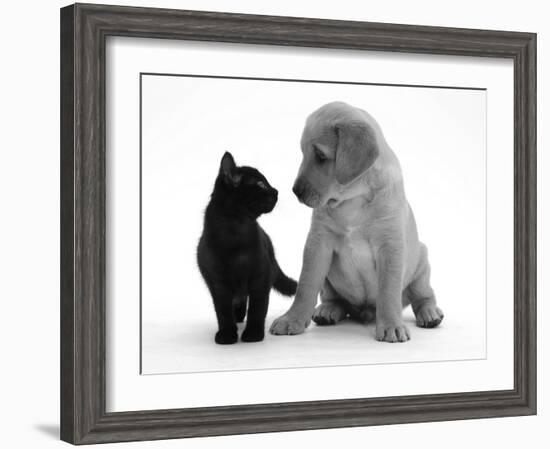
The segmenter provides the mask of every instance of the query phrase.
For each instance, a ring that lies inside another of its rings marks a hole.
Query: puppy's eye
[[[256,185],[262,189],[267,189],[267,188],[266,184],[262,181],[258,181]]]
[[[318,162],[319,161],[321,163],[326,162],[328,158],[327,158],[326,154],[316,147],[314,150],[315,152],[315,156]]]

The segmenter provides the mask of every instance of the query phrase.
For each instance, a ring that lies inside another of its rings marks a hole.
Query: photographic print
[[[486,89],[469,87],[375,84],[355,82],[273,78],[253,78],[175,73],[140,73],[141,208],[141,374],[160,374],[273,369],[485,359],[486,353]]]
[[[527,415],[536,414],[536,34],[528,33],[208,12],[77,4],[61,9],[61,439],[76,444],[84,444]]]

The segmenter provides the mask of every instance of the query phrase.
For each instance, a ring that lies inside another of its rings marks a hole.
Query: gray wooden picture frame
[[[299,18],[79,4],[61,8],[61,286],[61,439],[76,444],[81,444],[310,429],[525,415],[536,414],[536,33],[477,30]],[[511,58],[514,65],[514,388],[510,390],[342,400],[338,400],[107,413],[105,357],[106,245],[105,45],[107,36],[119,36],[310,47]]]

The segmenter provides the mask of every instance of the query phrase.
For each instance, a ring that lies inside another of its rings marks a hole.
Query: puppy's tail
[[[277,276],[273,285],[274,289],[283,295],[287,296],[291,296],[295,294],[297,289],[297,283],[294,279],[290,278],[284,274],[279,266],[277,264]]]

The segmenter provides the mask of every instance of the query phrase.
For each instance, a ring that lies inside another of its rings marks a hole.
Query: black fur
[[[278,193],[258,170],[247,166],[237,167],[231,154],[226,152],[222,159],[219,172],[210,201],[205,212],[203,232],[199,242],[197,255],[199,267],[212,296],[218,323],[218,331],[214,337],[217,344],[231,344],[237,341],[237,322],[242,322],[247,315],[246,327],[241,337],[243,341],[252,342],[264,340],[265,319],[268,308],[270,289],[274,288],[283,294],[289,296],[295,294],[297,285],[293,279],[287,277],[281,270],[275,258],[273,247],[269,237],[256,221],[260,215],[272,211],[277,201]]]

